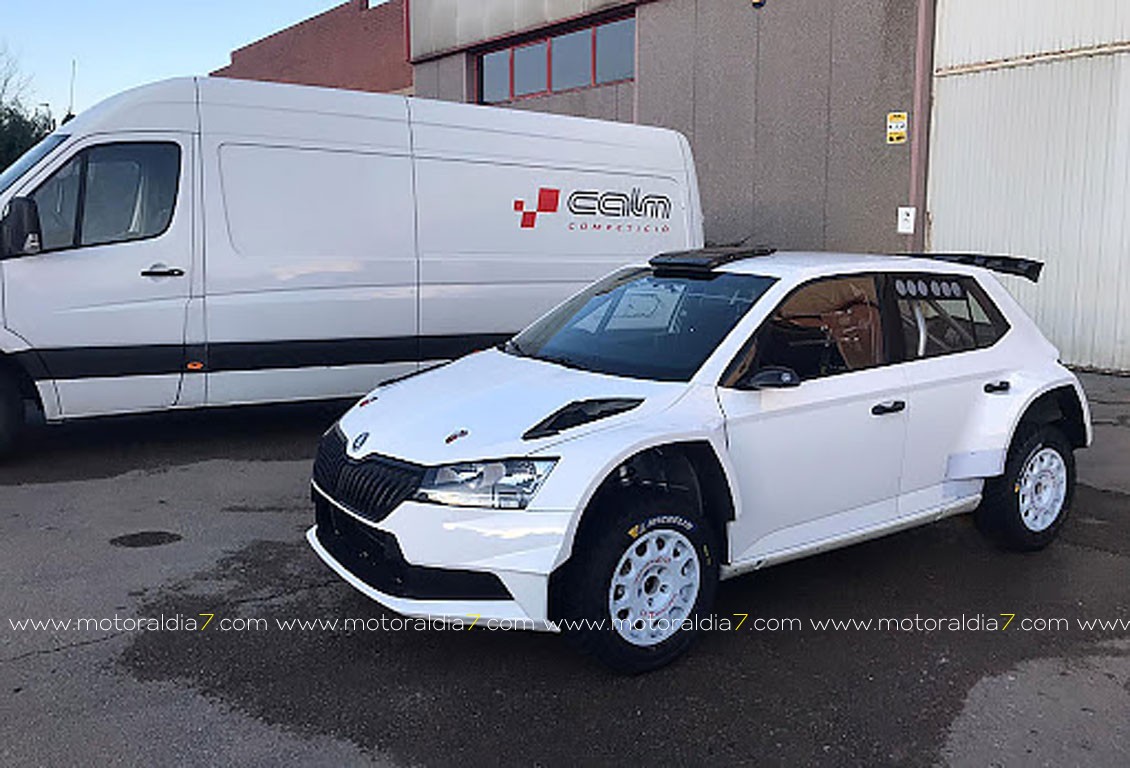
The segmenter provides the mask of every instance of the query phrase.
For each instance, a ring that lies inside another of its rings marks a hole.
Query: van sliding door
[[[225,82],[203,82],[201,108],[206,234],[206,358],[209,405],[347,397],[365,393],[384,380],[417,370],[417,271],[408,133],[405,100],[307,89],[278,89],[260,93],[261,104],[246,105],[246,90]]]

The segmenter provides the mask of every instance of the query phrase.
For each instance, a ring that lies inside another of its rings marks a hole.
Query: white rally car
[[[983,531],[1007,549],[1036,550],[1052,541],[1069,513],[1075,480],[1074,452],[1092,441],[1088,406],[1080,383],[988,268],[1038,279],[1041,264],[1017,259],[952,255],[921,258],[705,249],[656,257],[647,265],[619,270],[562,304],[506,344],[379,388],[355,406],[322,439],[313,473],[316,524],[306,537],[319,556],[350,584],[404,616],[563,631],[606,664],[633,673],[661,666],[685,651],[710,610],[719,579],[970,511]]]

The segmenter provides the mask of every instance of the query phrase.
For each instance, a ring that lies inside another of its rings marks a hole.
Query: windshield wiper
[[[554,356],[548,356],[540,355],[533,358],[541,361],[557,365],[569,369],[589,372],[589,369],[576,362],[566,357]]]
[[[517,357],[534,359],[552,364],[558,365],[565,368],[576,370],[587,371],[588,369],[566,357],[556,356],[550,356],[538,354],[531,354],[526,350],[514,339],[510,339],[497,347],[503,352]]]
[[[498,349],[504,353],[519,357],[528,357],[530,356],[517,342],[513,337],[498,346]]]

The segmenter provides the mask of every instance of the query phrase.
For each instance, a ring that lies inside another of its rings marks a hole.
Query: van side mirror
[[[17,197],[9,201],[6,214],[0,221],[0,260],[39,253],[42,247],[42,233],[37,205],[33,198]]]
[[[786,389],[798,387],[802,383],[802,379],[793,369],[781,366],[768,366],[757,371],[743,380],[740,388],[744,390]]]

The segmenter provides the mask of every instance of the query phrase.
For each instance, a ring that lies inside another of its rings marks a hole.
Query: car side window
[[[747,352],[747,369],[750,373],[769,367],[778,366],[790,368],[804,380],[812,380],[884,365],[888,361],[876,280],[870,274],[822,279],[805,285],[786,298],[756,333]]]
[[[1009,327],[1003,316],[973,278],[936,275],[894,275],[893,284],[907,360],[929,358],[975,350],[993,345],[1008,331]]]
[[[111,144],[89,148],[76,155],[31,194],[38,206],[44,251],[138,240],[160,236],[170,225],[176,201],[180,172],[180,148],[175,142]]]

